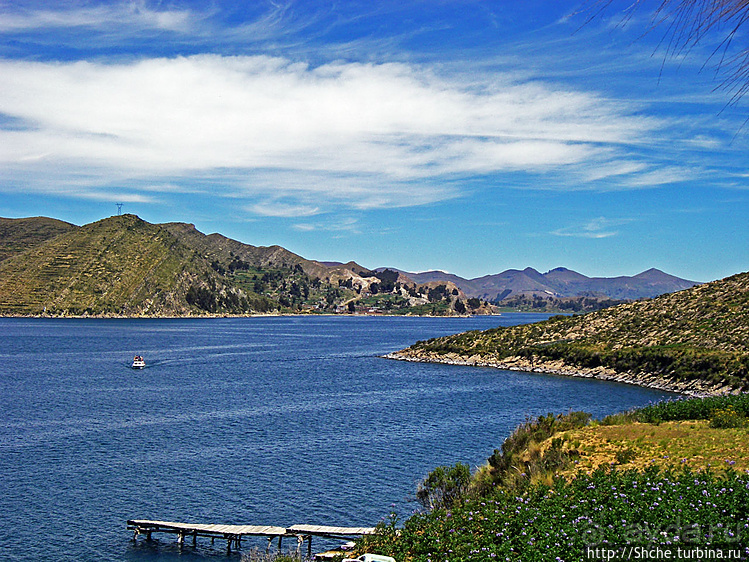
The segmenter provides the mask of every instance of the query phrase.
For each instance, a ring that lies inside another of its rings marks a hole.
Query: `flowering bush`
[[[710,421],[710,427],[715,428],[737,428],[747,426],[747,418],[736,410],[730,405],[725,408],[715,410],[712,415]]]

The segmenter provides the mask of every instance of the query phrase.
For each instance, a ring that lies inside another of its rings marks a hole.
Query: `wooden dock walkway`
[[[297,552],[300,552],[304,541],[308,543],[307,556],[311,558],[312,536],[345,540],[351,540],[360,536],[375,533],[375,527],[344,527],[309,525],[296,525],[289,527],[244,525],[196,524],[147,520],[127,520],[127,528],[134,532],[133,541],[140,535],[145,535],[147,540],[151,540],[152,534],[158,532],[176,534],[178,544],[183,545],[186,538],[192,538],[192,546],[197,546],[198,537],[210,538],[213,545],[216,538],[226,540],[227,553],[231,552],[232,548],[240,550],[242,537],[266,537],[268,541],[267,551],[270,551],[272,541],[278,538],[278,550],[281,551],[283,538],[297,538]]]

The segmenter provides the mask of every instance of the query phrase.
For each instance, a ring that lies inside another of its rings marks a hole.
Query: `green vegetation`
[[[606,418],[601,422],[589,422],[590,415],[579,412],[555,416],[551,414],[523,423],[466,483],[460,478],[451,478],[450,467],[440,467],[425,479],[420,490],[437,484],[447,489],[462,490],[445,502],[434,502],[434,508],[413,516],[400,527],[395,516],[380,525],[378,535],[362,538],[357,545],[358,551],[384,553],[404,562],[515,560],[519,561],[584,560],[588,548],[638,546],[674,546],[691,547],[713,545],[743,549],[749,538],[749,473],[747,469],[747,429],[717,429],[708,427],[709,420],[729,410],[742,417],[747,401],[729,397],[672,401]],[[708,456],[695,458],[680,458],[668,453],[687,445]],[[640,418],[660,420],[656,423],[640,423]],[[721,441],[724,448],[714,450]]]
[[[472,488],[480,494],[498,485],[508,488],[521,487],[528,482],[547,479],[548,475],[565,466],[579,454],[575,450],[563,450],[564,438],[551,438],[557,434],[585,426],[592,416],[584,412],[572,412],[555,416],[551,414],[534,419],[530,419],[518,426],[502,445],[501,450],[495,450],[488,460],[487,464],[477,475]],[[544,449],[540,445],[550,439],[550,447]]]
[[[243,554],[239,562],[301,562],[306,559],[294,551],[285,553],[267,553],[258,549],[254,549]]]
[[[537,363],[556,362],[579,368],[604,367],[620,373],[652,375],[677,381],[704,381],[715,387],[749,388],[749,274],[745,273],[722,280],[648,300],[629,303],[579,316],[557,316],[540,323],[456,335],[417,343],[406,351],[415,355],[426,353],[438,356],[450,353],[465,356],[476,356],[495,362],[511,357],[525,358]]]
[[[626,300],[586,296],[572,297],[560,297],[532,295],[520,295],[495,301],[500,311],[515,312],[560,313],[585,313],[595,311],[630,302]]]
[[[734,415],[746,419],[749,414],[749,394],[729,395],[667,401],[657,403],[635,410],[624,415],[629,420],[644,423],[660,423],[670,421],[699,420],[711,420],[721,412],[732,411]],[[614,417],[612,421],[620,423],[621,418]],[[604,418],[603,423],[609,423],[612,418]]]
[[[437,508],[448,508],[460,501],[468,489],[471,477],[469,464],[457,463],[451,467],[439,467],[432,471],[419,485],[417,491],[417,498],[424,507],[431,510]]]

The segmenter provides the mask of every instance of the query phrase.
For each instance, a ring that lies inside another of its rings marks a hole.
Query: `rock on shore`
[[[683,380],[646,373],[625,373],[601,366],[593,368],[586,368],[566,364],[561,360],[544,360],[537,358],[532,359],[516,356],[498,360],[480,355],[467,356],[454,353],[443,354],[425,351],[420,351],[410,348],[385,355],[385,358],[404,361],[436,363],[466,366],[488,367],[505,370],[541,373],[582,378],[592,378],[629,384],[665,391],[674,392],[696,397],[726,394],[736,391],[727,385],[715,384],[700,380]]]

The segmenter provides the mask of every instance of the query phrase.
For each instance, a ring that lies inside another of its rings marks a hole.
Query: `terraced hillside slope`
[[[55,219],[44,217],[31,217],[14,219],[0,218],[0,261],[40,244],[63,233],[79,228],[69,223]]]
[[[323,277],[330,269],[311,260],[306,259],[279,246],[261,247],[249,245],[226,237],[217,233],[206,235],[197,230],[193,224],[183,223],[167,223],[161,225],[176,237],[196,251],[212,263],[224,264],[228,266],[233,262],[237,263],[242,262],[250,264],[255,267],[271,268],[292,269],[298,265],[308,274],[314,277]]]
[[[580,316],[560,316],[535,324],[466,333],[421,342],[389,356],[398,359],[492,366],[500,368],[602,378],[695,394],[706,394],[749,389],[749,273],[743,273],[728,278],[648,300],[629,303]]]

